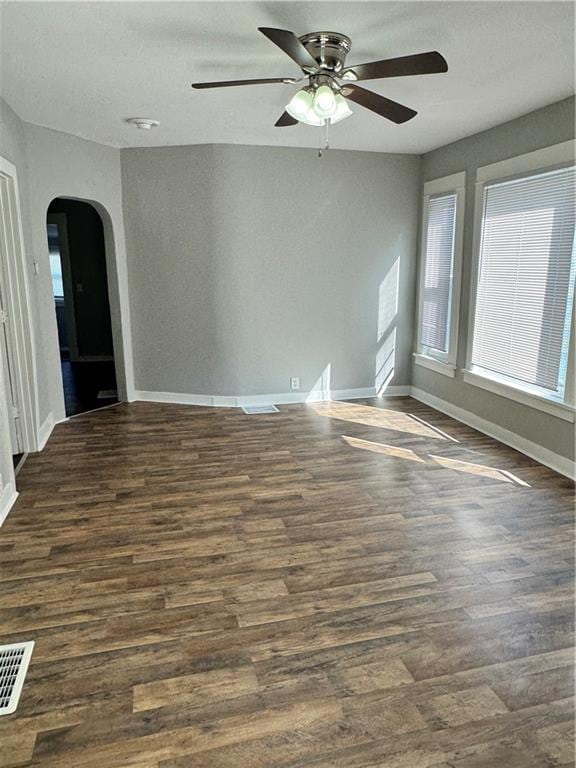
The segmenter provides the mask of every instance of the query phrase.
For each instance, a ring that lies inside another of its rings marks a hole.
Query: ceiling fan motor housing
[[[343,34],[332,32],[315,32],[301,36],[299,40],[315,60],[320,68],[328,73],[337,74],[343,70],[346,57],[351,49],[351,42],[350,38]]]

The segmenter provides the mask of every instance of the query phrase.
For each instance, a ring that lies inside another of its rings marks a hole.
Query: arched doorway
[[[77,199],[57,198],[50,203],[47,214],[47,233],[54,300],[58,329],[58,337],[66,413],[67,417],[117,403],[118,399],[108,281],[105,236],[103,222],[99,212],[91,203]]]

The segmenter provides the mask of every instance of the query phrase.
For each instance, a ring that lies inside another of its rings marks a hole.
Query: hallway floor
[[[29,456],[19,476],[20,497],[0,532],[1,579],[0,618],[4,643],[33,639],[36,645],[17,714],[0,718],[0,766],[47,768],[544,768],[573,766],[573,485],[563,477],[487,437],[409,398],[283,406],[277,414],[249,416],[237,410],[136,403],[88,414],[57,426],[43,453]]]
[[[63,359],[61,363],[66,411],[66,416],[71,416],[107,406],[118,402],[116,386],[115,366],[113,361],[97,362],[73,362]]]

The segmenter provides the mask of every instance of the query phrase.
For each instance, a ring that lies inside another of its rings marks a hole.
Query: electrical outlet
[[[299,377],[291,377],[290,380],[290,386],[291,390],[299,390],[300,388],[300,381]]]

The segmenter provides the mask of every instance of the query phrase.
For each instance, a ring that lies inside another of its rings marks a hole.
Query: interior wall
[[[120,296],[128,296],[119,150],[103,146],[72,136],[30,124],[24,124],[28,164],[29,206],[31,226],[31,247],[34,260],[38,263],[39,273],[36,277],[40,344],[44,359],[45,376],[40,384],[41,390],[49,392],[49,408],[56,421],[65,418],[56,318],[51,279],[46,229],[46,215],[50,204],[55,198],[64,197],[81,199],[92,203],[102,218],[104,227],[108,268],[108,285],[114,335],[114,351],[117,367],[123,374],[117,378],[120,398],[132,399],[133,387],[130,318],[127,300],[120,310]]]
[[[108,280],[114,338],[114,350],[117,366],[123,374],[117,378],[121,398],[133,399],[133,375],[124,228],[122,205],[120,151],[55,131],[24,123],[6,103],[0,99],[0,154],[16,166],[19,182],[25,247],[32,301],[31,309],[35,332],[35,356],[38,400],[37,429],[42,433],[42,427],[65,418],[58,345],[58,337],[50,271],[46,227],[46,214],[51,201],[59,196],[91,201],[103,220],[107,258]]]
[[[409,384],[412,343],[419,172],[418,156],[329,151],[319,160],[316,150],[218,145],[122,150],[124,210],[127,236],[136,390],[195,394],[246,395],[288,392],[290,376],[300,376],[301,390],[368,388],[393,370],[389,385]]]
[[[462,379],[461,370],[466,366],[466,348],[469,314],[471,269],[473,254],[473,236],[476,172],[477,168],[575,138],[575,99],[570,98],[501,125],[433,151],[423,157],[422,173],[424,182],[466,170],[466,204],[464,232],[463,264],[457,370],[454,380],[413,364],[412,381],[414,386],[519,435],[569,459],[573,459],[575,450],[574,425],[553,416],[466,383]]]

